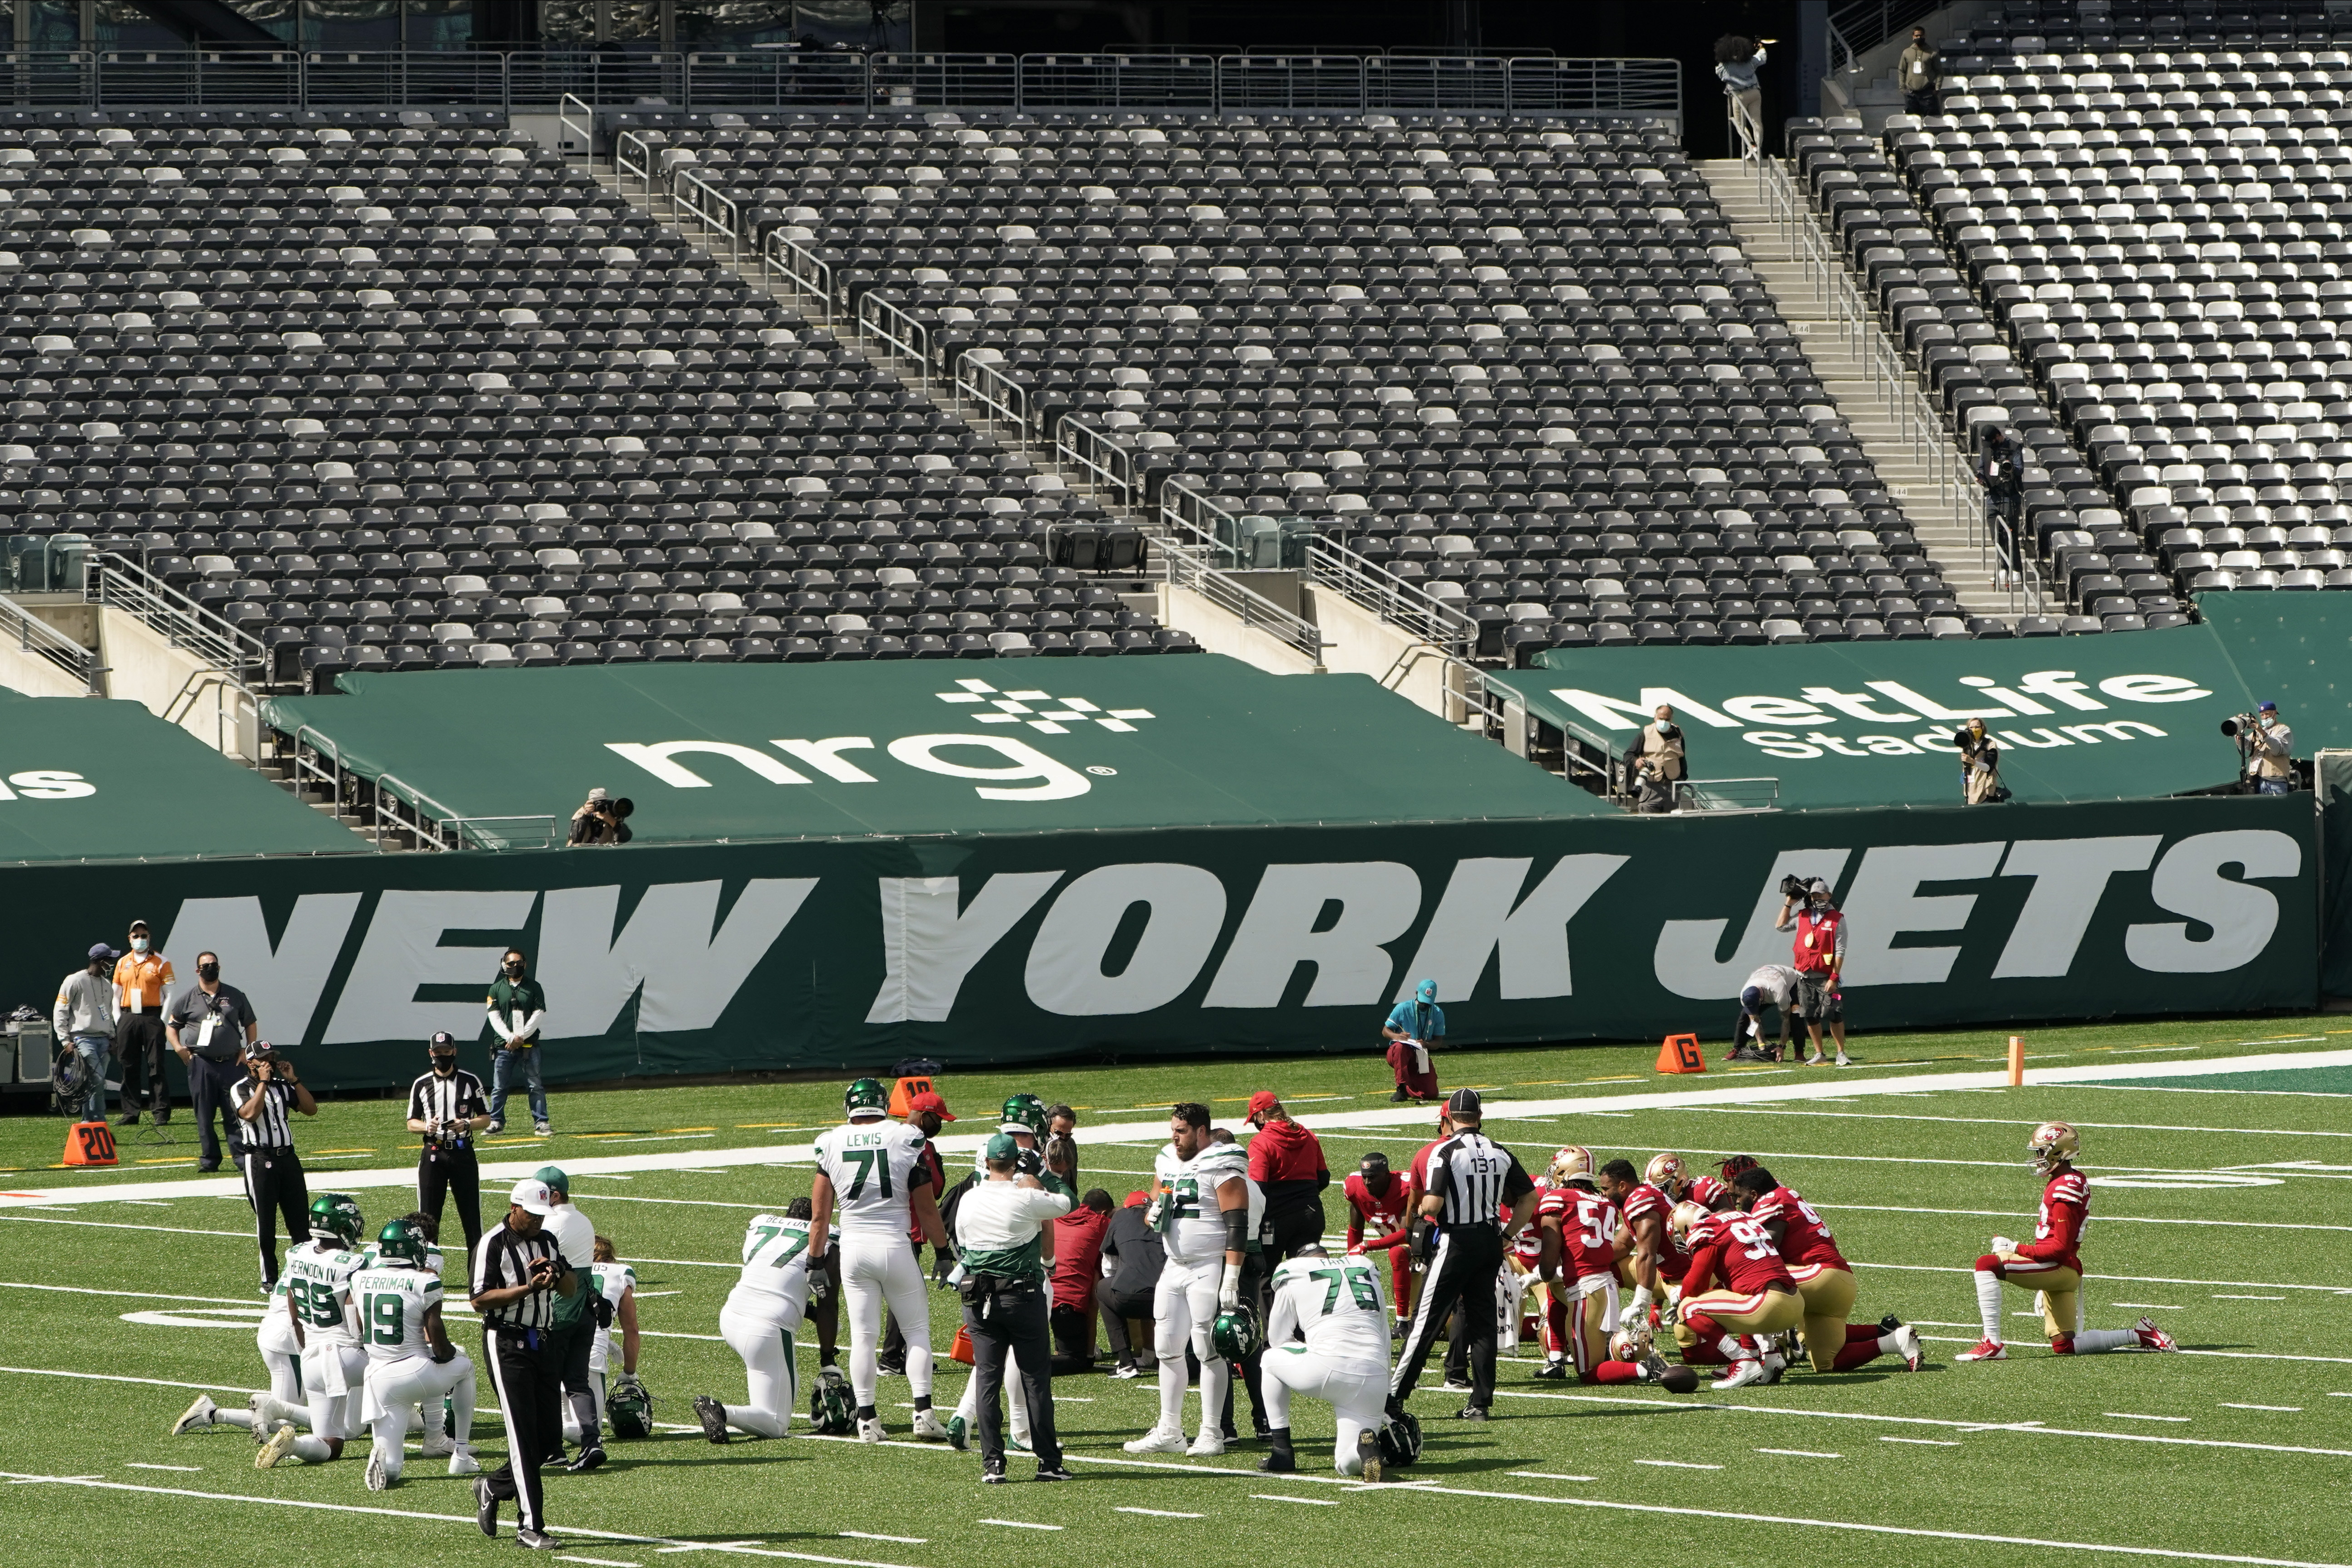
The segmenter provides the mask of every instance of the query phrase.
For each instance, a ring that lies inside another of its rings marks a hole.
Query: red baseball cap
[[[1254,1093],[1248,1103],[1248,1116],[1255,1117],[1278,1107],[1280,1103],[1278,1097],[1273,1091],[1263,1090]]]
[[[942,1097],[935,1091],[925,1091],[913,1097],[908,1103],[909,1112],[929,1111],[938,1115],[942,1121],[952,1121],[957,1119],[949,1110]]]
[[[1150,1202],[1150,1194],[1140,1190],[1129,1192],[1121,1206],[1128,1207],[1146,1206]]]

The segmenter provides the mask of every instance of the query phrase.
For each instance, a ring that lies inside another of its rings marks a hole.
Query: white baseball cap
[[[535,1178],[525,1178],[515,1184],[510,1194],[510,1204],[535,1215],[545,1215],[551,1214],[553,1206],[550,1191],[546,1184]]]

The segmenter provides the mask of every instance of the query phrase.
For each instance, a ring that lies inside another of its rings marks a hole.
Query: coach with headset
[[[412,1082],[406,1128],[423,1138],[417,1173],[418,1210],[438,1225],[446,1198],[454,1193],[469,1257],[481,1236],[478,1164],[474,1140],[490,1122],[486,1096],[480,1078],[458,1068],[457,1037],[446,1030],[434,1035],[428,1045],[429,1071]]]

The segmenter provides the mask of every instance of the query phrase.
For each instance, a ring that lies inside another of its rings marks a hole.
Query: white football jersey
[[[624,1298],[635,1285],[634,1268],[623,1262],[595,1264],[589,1273],[590,1287],[614,1309],[615,1326],[618,1321],[617,1314]],[[611,1360],[614,1328],[598,1326],[591,1348],[590,1365],[593,1372],[605,1372]]]
[[[352,1277],[349,1291],[359,1310],[362,1343],[370,1362],[389,1362],[432,1354],[432,1344],[424,1326],[426,1310],[442,1303],[445,1292],[439,1275],[400,1263],[378,1263],[360,1268]]]
[[[913,1185],[929,1181],[929,1169],[921,1155],[928,1140],[919,1128],[885,1119],[865,1119],[829,1129],[815,1142],[817,1163],[834,1186],[836,1218],[844,1236],[906,1237],[911,1227],[910,1195]]]
[[[341,1249],[331,1240],[318,1240],[289,1248],[284,1269],[289,1310],[301,1326],[305,1346],[325,1343],[356,1345],[360,1341],[347,1320],[352,1306],[352,1279],[366,1262],[361,1254]]]
[[[1276,1297],[1267,1325],[1269,1349],[1279,1348],[1294,1329],[1302,1333],[1308,1351],[1335,1363],[1373,1364],[1386,1369],[1391,1342],[1381,1269],[1360,1257],[1294,1258],[1279,1265],[1271,1279]]]
[[[804,1314],[809,1286],[811,1221],[762,1213],[751,1221],[744,1238],[741,1271],[727,1303],[728,1309],[756,1317],[787,1330],[797,1327]]]
[[[1200,1264],[1222,1258],[1226,1247],[1226,1234],[1216,1196],[1217,1191],[1227,1180],[1241,1178],[1249,1191],[1248,1235],[1255,1238],[1263,1215],[1264,1195],[1247,1177],[1247,1152],[1238,1144],[1209,1142],[1189,1161],[1177,1156],[1172,1144],[1164,1145],[1154,1160],[1155,1188],[1162,1202],[1160,1223],[1169,1259],[1184,1264]]]

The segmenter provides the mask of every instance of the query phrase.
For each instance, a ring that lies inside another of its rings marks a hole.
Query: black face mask
[[[520,963],[511,963],[504,965],[504,972],[509,978],[520,978],[523,974],[524,965]]]
[[[206,982],[217,982],[221,970],[217,963],[198,965],[198,974],[200,979]]]
[[[435,1057],[431,1063],[432,1069],[436,1075],[445,1077],[453,1076],[457,1070],[458,1065],[454,1058]]]

